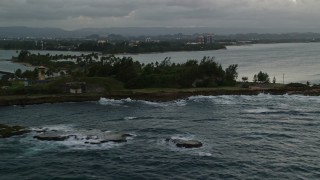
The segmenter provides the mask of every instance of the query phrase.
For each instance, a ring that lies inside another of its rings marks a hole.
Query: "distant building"
[[[140,41],[131,41],[129,44],[130,47],[137,47],[140,43]]]
[[[98,40],[97,43],[99,44],[103,44],[108,43],[108,40]]]
[[[206,34],[205,37],[205,44],[213,44],[214,42],[214,38],[212,34]]]
[[[198,36],[196,42],[199,44],[213,44],[214,42],[214,38],[213,34],[206,33],[208,34],[204,34],[200,36]]]
[[[198,44],[205,44],[204,36],[198,36],[196,41],[197,41]]]
[[[159,40],[154,40],[149,37],[145,39],[145,42],[148,43],[159,43],[161,41]]]

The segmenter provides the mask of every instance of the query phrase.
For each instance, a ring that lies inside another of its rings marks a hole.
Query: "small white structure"
[[[80,88],[70,88],[70,93],[73,94],[81,94],[82,93],[82,89]]]
[[[66,83],[66,91],[67,93],[76,94],[80,94],[85,93],[86,89],[86,83],[84,82],[69,82],[71,83]]]

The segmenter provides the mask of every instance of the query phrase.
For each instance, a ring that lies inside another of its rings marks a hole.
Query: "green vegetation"
[[[142,88],[178,88],[207,87],[234,86],[237,78],[237,65],[231,65],[224,70],[221,65],[215,62],[213,57],[204,57],[201,61],[193,60],[189,60],[185,63],[178,64],[170,62],[170,58],[167,58],[161,62],[145,64],[135,61],[130,57],[119,58],[112,55],[108,56],[103,56],[99,58],[97,54],[92,54],[79,56],[67,57],[62,56],[38,55],[31,54],[27,51],[21,51],[19,55],[16,59],[17,62],[21,62],[28,63],[35,66],[44,66],[48,68],[47,73],[50,75],[49,71],[57,73],[62,70],[65,70],[70,77],[79,81],[79,78],[94,77],[96,78],[101,77],[112,79],[119,81],[123,84],[125,88],[133,89]],[[24,78],[35,79],[38,70],[22,72],[18,69],[15,74],[17,77]],[[60,58],[65,58],[76,59],[76,62],[66,62],[56,61]]]
[[[136,61],[129,57],[119,58],[112,56],[107,57],[101,58],[101,62],[95,62],[87,63],[82,66],[87,68],[81,72],[86,76],[93,77],[112,77],[124,83],[126,88],[178,88],[201,87],[213,87],[227,85],[231,86],[235,84],[235,80],[237,76],[237,65],[231,65],[225,70],[223,70],[222,66],[216,63],[213,58],[205,57],[199,62],[196,60],[190,60],[185,63],[180,64],[172,63],[168,57],[163,62],[157,63],[141,64],[140,62]]]
[[[87,42],[80,44],[78,48],[75,50],[82,51],[94,51],[103,52],[104,54],[108,54],[131,53],[147,53],[156,52],[179,51],[198,51],[211,50],[226,49],[225,45],[221,44],[187,44],[179,42],[143,42],[135,43],[121,42],[112,44],[110,43],[105,43],[101,44],[94,42]]]
[[[31,49],[29,50],[37,49],[37,48],[34,41],[28,41],[12,40],[0,40],[0,49],[7,49],[9,50],[14,49],[12,50],[21,49]]]
[[[46,77],[46,81],[38,81],[39,74],[42,70],[25,71],[23,72],[19,69],[10,77],[4,76],[0,83],[1,87],[0,91],[0,95],[4,96],[21,95],[36,95],[63,94],[70,93],[70,89],[77,89],[81,88],[81,92],[86,92],[86,94],[91,94],[95,97],[99,94],[124,94],[139,93],[138,89],[151,89],[149,88],[160,89],[167,88],[174,89],[197,88],[214,88],[230,86],[231,87],[235,86],[237,77],[237,65],[231,65],[225,69],[219,64],[214,61],[214,58],[209,57],[205,57],[201,60],[189,60],[184,63],[178,64],[170,62],[170,58],[166,58],[161,62],[145,64],[135,61],[130,57],[119,58],[112,55],[106,56],[100,56],[94,53],[86,55],[77,56],[49,55],[32,54],[28,51],[23,50],[17,57],[13,58],[15,62],[27,63],[34,66],[42,66],[46,67],[45,73]],[[83,84],[85,86],[74,85],[70,84],[70,82]],[[61,59],[67,59],[71,61],[58,61]],[[9,78],[16,80],[7,81]]]
[[[5,89],[0,89],[0,95],[31,95],[58,94],[62,94],[66,93],[66,83],[71,82],[85,82],[87,87],[87,93],[108,92],[122,90],[123,88],[123,83],[111,77],[79,77],[63,76],[65,77],[60,77],[48,79],[45,83],[40,83],[34,82],[26,86],[22,80],[12,81],[9,86]]]
[[[27,50],[23,50],[21,51],[20,51],[19,55],[13,59],[14,61],[22,63],[26,63],[30,64],[34,66],[38,66],[45,65],[48,69],[57,70],[63,68],[73,68],[75,63],[70,61],[57,61],[60,60],[64,60],[82,58],[87,59],[89,55],[91,58],[97,56],[97,54],[81,55],[83,56],[77,57],[79,56],[63,55],[57,55],[51,56],[50,54],[42,55],[38,53],[39,54],[32,54],[28,51]]]
[[[253,80],[253,82],[268,83],[270,83],[270,79],[268,74],[261,71],[259,73],[254,75]],[[274,82],[275,84],[275,79]]]
[[[146,53],[155,52],[178,51],[198,51],[211,50],[226,49],[226,45],[222,43],[204,44],[186,44],[185,42],[175,41],[148,42],[138,41],[118,40],[111,43],[104,41],[100,42],[96,40],[83,40],[77,39],[79,40],[0,40],[0,49],[4,49],[37,50],[47,50],[82,51],[101,52],[105,54],[133,53]]]
[[[268,74],[261,71],[254,76],[254,82],[248,82],[248,77],[242,77],[242,82],[236,82],[238,75],[238,65],[232,64],[225,69],[211,57],[205,57],[200,60],[189,60],[184,63],[172,63],[169,57],[160,62],[144,64],[134,60],[130,57],[119,58],[112,55],[102,56],[94,53],[86,55],[74,56],[68,56],[58,55],[54,56],[48,55],[32,54],[27,51],[21,51],[18,57],[14,58],[14,61],[26,63],[36,66],[42,66],[46,67],[46,81],[38,81],[38,73],[42,70],[26,71],[17,70],[14,75],[14,81],[8,81],[4,80],[0,81],[1,85],[5,88],[0,88],[0,105],[25,104],[31,104],[47,102],[55,102],[78,101],[97,100],[103,96],[114,98],[124,98],[128,97],[140,99],[157,100],[171,100],[175,98],[183,98],[198,94],[207,95],[216,95],[241,94],[254,95],[264,92],[276,94],[283,94],[296,89],[290,89],[291,87],[296,88],[296,84],[285,86],[281,84],[274,83],[270,84],[270,79]],[[71,90],[81,88],[85,94],[70,94]],[[67,59],[70,61],[58,61],[61,59]],[[311,93],[318,93],[318,90]]]
[[[290,83],[286,85],[286,87],[301,88],[308,88],[309,86],[308,82],[307,84],[297,83]]]

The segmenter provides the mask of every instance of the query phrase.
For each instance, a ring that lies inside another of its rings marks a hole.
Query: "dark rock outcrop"
[[[62,133],[56,132],[49,132],[41,134],[40,134],[33,137],[39,140],[46,141],[63,141],[69,138],[72,135],[66,135]]]
[[[178,139],[172,138],[168,138],[167,137],[166,142],[170,142],[175,144],[177,147],[186,148],[199,148],[203,146],[203,145],[200,141],[194,140],[190,140]]]
[[[2,124],[0,124],[0,138],[6,138],[19,135],[22,135],[30,132],[31,131],[26,128],[21,126],[10,126]]]
[[[128,134],[114,133],[110,133],[108,134],[107,134],[104,136],[102,141],[101,142],[101,143],[108,142],[117,142],[115,143],[127,142],[127,137],[132,136]]]
[[[90,140],[91,141],[86,141],[86,143],[93,144],[98,144],[110,142],[118,143],[127,142],[127,138],[133,136],[129,134],[117,133],[107,132],[103,132],[103,133],[93,136],[92,135],[88,135],[86,138],[86,140]]]
[[[103,143],[112,142],[118,143],[127,142],[127,138],[133,135],[128,134],[109,132],[104,132],[97,130],[84,131],[72,132],[54,131],[50,130],[52,131],[46,131],[39,134],[34,136],[34,138],[39,140],[46,141],[62,141],[66,140],[70,138],[81,141],[86,141],[83,143],[90,144],[99,144]]]

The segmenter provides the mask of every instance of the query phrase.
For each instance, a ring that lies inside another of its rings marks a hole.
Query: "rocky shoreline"
[[[0,106],[24,105],[31,105],[49,103],[55,103],[74,102],[80,102],[93,101],[97,101],[99,100],[101,96],[97,95],[48,95],[43,95],[39,96],[39,95],[24,96],[20,96],[16,95],[18,96],[0,96]]]
[[[25,105],[30,105],[48,103],[78,102],[94,101],[98,101],[102,97],[113,99],[124,99],[129,98],[137,100],[144,100],[149,101],[160,102],[171,101],[179,99],[184,99],[193,96],[201,95],[208,96],[233,95],[257,95],[262,93],[274,95],[285,95],[283,94],[294,95],[320,96],[320,87],[315,87],[313,88],[268,88],[246,89],[244,88],[240,89],[211,89],[205,90],[205,89],[189,91],[166,92],[161,91],[148,93],[142,92],[129,91],[125,93],[121,93],[117,92],[105,94],[98,94],[64,95],[44,95],[16,96],[0,96],[0,106]]]
[[[40,141],[60,141],[75,140],[80,142],[84,144],[95,145],[99,145],[105,143],[124,143],[128,141],[128,139],[135,137],[135,135],[127,133],[116,132],[100,130],[89,130],[67,131],[44,128],[29,128],[21,126],[9,126],[4,124],[0,124],[0,139],[8,138],[13,137],[18,137],[27,134],[33,134],[33,139]],[[179,148],[199,148],[203,146],[203,143],[197,140],[190,140],[179,138],[170,138],[165,138],[165,142],[169,145],[171,144]]]
[[[25,134],[31,132],[28,128],[21,126],[10,126],[2,124],[0,124],[0,138],[8,138],[13,136],[17,136]]]

